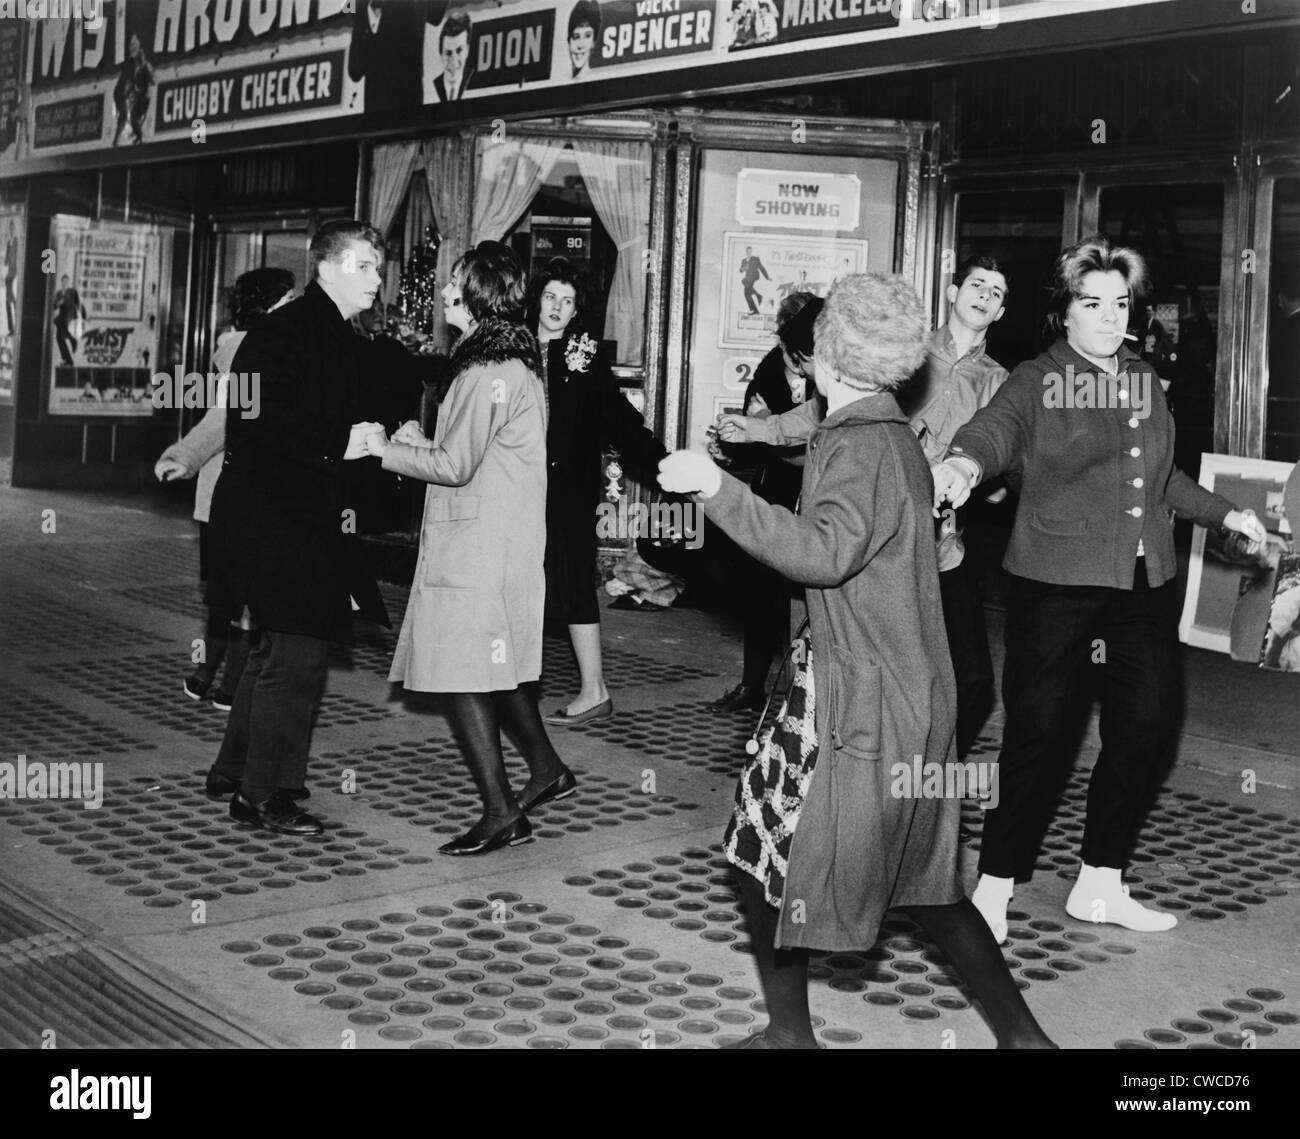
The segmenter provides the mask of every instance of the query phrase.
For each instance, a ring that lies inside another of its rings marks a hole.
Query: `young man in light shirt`
[[[993,398],[1009,374],[984,350],[988,328],[1002,316],[1008,291],[1005,275],[994,258],[975,255],[960,266],[946,292],[950,307],[947,322],[931,336],[926,363],[899,399],[931,465],[944,460],[956,431]],[[992,707],[994,678],[981,597],[974,570],[967,564],[956,513],[945,511],[939,533],[939,561],[942,604],[958,691],[957,742],[959,756],[966,756]],[[806,440],[826,412],[820,400],[812,399],[779,416],[760,418],[726,415],[719,420],[719,436],[726,443],[761,443],[783,447]]]

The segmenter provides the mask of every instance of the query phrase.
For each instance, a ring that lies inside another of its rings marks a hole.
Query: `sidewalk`
[[[140,498],[0,488],[0,761],[102,762],[107,788],[97,811],[70,800],[0,800],[0,1047],[34,1047],[52,1030],[60,1046],[304,1047],[563,1048],[714,1047],[765,1022],[743,922],[718,845],[752,722],[748,716],[711,717],[701,708],[739,676],[740,632],[721,616],[696,610],[603,614],[608,677],[617,710],[612,721],[556,732],[556,746],[579,777],[580,794],[537,812],[535,843],[480,858],[446,859],[435,847],[473,822],[477,800],[445,721],[385,682],[394,635],[371,629],[352,653],[336,653],[314,741],[308,806],[328,822],[326,835],[302,841],[234,827],[201,787],[222,733],[224,713],[189,701],[180,690],[201,625],[195,524]],[[1015,895],[1007,957],[1039,1019],[1062,1047],[1300,1047],[1300,677],[1269,675],[1210,653],[1188,649],[1188,713],[1178,761],[1136,854],[1132,891],[1178,913],[1180,926],[1160,936],[1074,922],[1062,910],[1077,860],[1093,726],[1031,882]],[[992,1047],[992,1035],[936,952],[901,915],[891,915],[872,952],[817,956],[812,1002],[822,1040],[831,1047]],[[547,641],[545,710],[576,692],[576,673],[566,644]],[[964,862],[972,884],[981,810],[966,804]],[[1001,716],[996,712],[974,759],[996,756]],[[385,590],[396,625],[406,591]],[[990,631],[1000,657],[1000,615],[990,613]]]

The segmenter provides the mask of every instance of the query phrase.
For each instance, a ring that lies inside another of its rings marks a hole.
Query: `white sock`
[[[1119,868],[1095,867],[1083,864],[1065,907],[1068,914],[1077,920],[1098,923],[1115,924],[1139,932],[1152,932],[1169,930],[1178,923],[1173,914],[1148,908],[1129,896],[1129,888],[1122,884]]]
[[[989,926],[996,941],[1000,944],[1006,940],[1008,931],[1007,911],[1014,889],[1014,879],[998,877],[982,874],[971,898],[972,903],[982,915]]]

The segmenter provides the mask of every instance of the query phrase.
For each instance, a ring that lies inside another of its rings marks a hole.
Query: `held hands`
[[[665,492],[685,494],[697,493],[701,498],[712,498],[721,487],[721,469],[707,456],[698,452],[680,450],[672,453],[660,461],[658,481]]]
[[[717,423],[717,435],[722,442],[730,444],[742,444],[752,441],[748,426],[748,420],[746,416],[730,413],[719,417]]]
[[[160,458],[155,465],[154,473],[159,482],[166,482],[187,477],[187,466],[176,459]]]
[[[946,460],[931,468],[934,485],[934,500],[933,513],[935,517],[940,517],[940,507],[946,502],[951,503],[954,508],[962,506],[970,496],[972,485],[970,472],[965,466]]]
[[[403,423],[394,433],[391,438],[392,442],[411,446],[424,447],[428,448],[432,445],[430,440],[425,436],[417,420],[410,420]]]
[[[382,455],[387,439],[385,429],[381,423],[371,422],[360,422],[351,427],[349,440],[343,456],[344,461],[354,460],[371,455]],[[377,438],[379,447],[377,451],[371,441]]]
[[[1252,556],[1259,552],[1267,541],[1267,532],[1252,509],[1230,511],[1224,518],[1224,528],[1241,534],[1250,543],[1244,551],[1245,555]]]

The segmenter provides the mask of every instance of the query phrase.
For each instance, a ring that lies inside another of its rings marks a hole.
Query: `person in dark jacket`
[[[333,221],[320,227],[309,246],[315,277],[302,297],[268,316],[249,331],[234,358],[231,371],[257,378],[260,414],[246,420],[233,405],[226,421],[226,451],[209,516],[215,557],[210,568],[209,603],[220,612],[240,612],[246,606],[261,635],[240,679],[222,746],[207,783],[209,795],[229,795],[233,819],[291,835],[321,834],[321,822],[300,810],[290,793],[303,787],[311,729],[326,673],[328,642],[352,643],[352,598],[363,616],[388,624],[377,586],[360,571],[355,537],[350,537],[343,463],[366,456],[365,435],[384,431],[381,423],[360,420],[362,373],[358,340],[348,321],[370,306],[379,288],[383,245],[380,233],[361,221]]]
[[[446,0],[362,0],[356,4],[347,66],[349,77],[355,81],[364,81],[365,111],[370,112],[419,107],[423,101],[423,51],[425,24],[436,25],[441,21],[447,7]]]
[[[927,319],[913,285],[904,278],[865,274],[843,277],[832,286],[815,328],[815,379],[830,412],[810,438],[798,514],[765,502],[698,452],[678,451],[661,463],[661,485],[670,492],[696,492],[709,518],[755,556],[807,588],[815,716],[812,739],[796,731],[811,761],[799,772],[790,764],[769,798],[754,800],[748,770],[742,778],[724,848],[737,869],[770,1021],[741,1046],[756,1048],[816,1048],[807,997],[808,950],[861,950],[874,944],[885,909],[899,906],[921,924],[975,992],[1002,1047],[1052,1047],[1024,1002],[991,935],[962,889],[958,863],[960,802],[949,793],[901,789],[898,772],[921,758],[940,772],[954,763],[955,684],[945,636],[931,510],[931,481],[925,456],[893,394],[925,359]]]
[[[1146,290],[1146,266],[1139,254],[1096,235],[1062,251],[1055,266],[1047,329],[1057,338],[1048,350],[1017,368],[991,401],[956,432],[948,459],[934,468],[935,502],[961,507],[975,484],[1016,471],[1023,489],[1003,567],[1011,574],[1002,683],[1006,717],[999,767],[1001,799],[986,815],[980,857],[980,879],[972,899],[1000,942],[1007,934],[1007,907],[1016,883],[1029,880],[1072,753],[1066,744],[1086,709],[1092,673],[1100,681],[1102,748],[1091,776],[1080,873],[1065,905],[1071,917],[1149,932],[1172,929],[1177,918],[1131,898],[1121,877],[1169,760],[1180,716],[1179,594],[1172,526],[1175,515],[1264,542],[1264,529],[1253,514],[1200,487],[1173,465],[1174,427],[1156,371],[1124,344],[1131,304]]]
[[[547,456],[548,462],[546,572],[548,621],[567,626],[579,667],[581,690],[570,702],[544,718],[547,724],[562,726],[584,723],[613,715],[613,704],[603,676],[598,604],[596,510],[602,496],[601,458],[604,447],[618,450],[623,467],[629,474],[653,485],[659,460],[668,453],[619,390],[600,342],[582,327],[583,285],[575,266],[565,258],[554,258],[536,275],[530,293],[528,324],[538,332],[548,404]]]
[[[743,661],[741,682],[705,707],[714,714],[763,708],[768,671],[790,640],[791,584],[727,540],[732,556],[729,577],[736,585],[742,606],[743,638]],[[823,302],[812,293],[796,292],[783,299],[778,310],[778,342],[761,361],[746,391],[742,410],[746,417],[763,418],[779,415],[819,398],[813,379],[813,328]],[[757,451],[756,473],[750,487],[765,500],[794,511],[800,491],[806,449],[802,441],[792,446],[745,445],[747,451]]]

